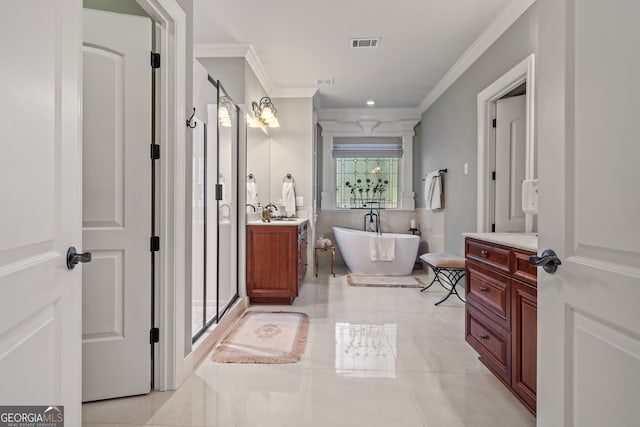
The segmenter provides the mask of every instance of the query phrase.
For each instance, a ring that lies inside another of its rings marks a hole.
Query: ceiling
[[[415,108],[506,6],[514,0],[325,0],[313,3],[303,0],[241,0],[231,1],[209,0],[194,0],[194,43],[251,43],[274,89],[282,90],[318,87],[321,108],[363,108],[367,99],[376,100],[375,108]],[[381,37],[379,48],[352,49],[349,40],[362,37]],[[334,85],[317,85],[317,79],[334,79]]]

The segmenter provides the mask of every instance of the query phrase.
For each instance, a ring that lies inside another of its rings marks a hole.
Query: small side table
[[[331,255],[331,272],[335,278],[335,273],[334,269],[335,265],[335,246],[328,246],[326,247],[314,247],[314,258],[315,276],[318,277],[318,256],[319,252],[329,252]]]

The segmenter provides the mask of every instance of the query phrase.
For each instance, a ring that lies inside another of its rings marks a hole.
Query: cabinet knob
[[[481,250],[481,256],[486,257],[488,257],[489,253],[487,250]]]
[[[488,289],[484,287],[480,287],[479,290],[482,292],[487,292],[488,290]]]
[[[486,340],[490,337],[487,335],[482,334],[479,336],[480,340]]]

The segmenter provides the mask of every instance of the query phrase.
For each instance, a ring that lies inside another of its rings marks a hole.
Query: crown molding
[[[309,98],[313,97],[316,93],[318,89],[316,88],[277,88],[271,92],[270,96],[274,98]]]
[[[507,6],[492,22],[447,72],[442,78],[430,91],[418,106],[418,110],[424,113],[466,70],[498,39],[536,0],[516,0]]]
[[[274,90],[273,85],[268,75],[253,46],[254,45],[249,44],[245,58],[247,62],[253,71],[267,93],[271,95]]]
[[[318,119],[330,121],[350,121],[355,122],[361,120],[376,120],[382,122],[387,121],[420,120],[422,112],[414,108],[327,108],[318,110]]]
[[[318,88],[274,88],[274,87],[253,45],[248,43],[196,43],[194,46],[194,58],[229,58],[238,57],[245,58],[248,64],[269,96],[280,98],[312,98],[316,93]]]
[[[274,90],[273,85],[260,60],[252,44],[246,43],[195,43],[193,51],[195,58],[233,58],[238,57],[245,58],[247,62],[257,77],[267,94],[271,94]]]
[[[247,43],[195,43],[193,49],[194,58],[214,58],[237,57],[245,57],[251,45]]]

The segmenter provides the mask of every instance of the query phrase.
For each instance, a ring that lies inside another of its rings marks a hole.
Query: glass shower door
[[[237,169],[239,121],[239,108],[230,98],[222,86],[219,86],[219,98],[218,121],[219,132],[218,149],[218,186],[219,190],[218,199],[218,285],[218,317],[222,316],[238,296],[237,274],[238,270],[237,258],[237,240],[238,202],[238,184]]]
[[[195,342],[209,326],[220,321],[226,311],[238,297],[237,238],[238,231],[237,192],[237,173],[238,121],[238,107],[228,96],[221,84],[208,76],[209,83],[199,95],[206,100],[206,111],[199,113],[204,116],[202,121],[197,121],[193,133],[192,273],[192,341]]]

